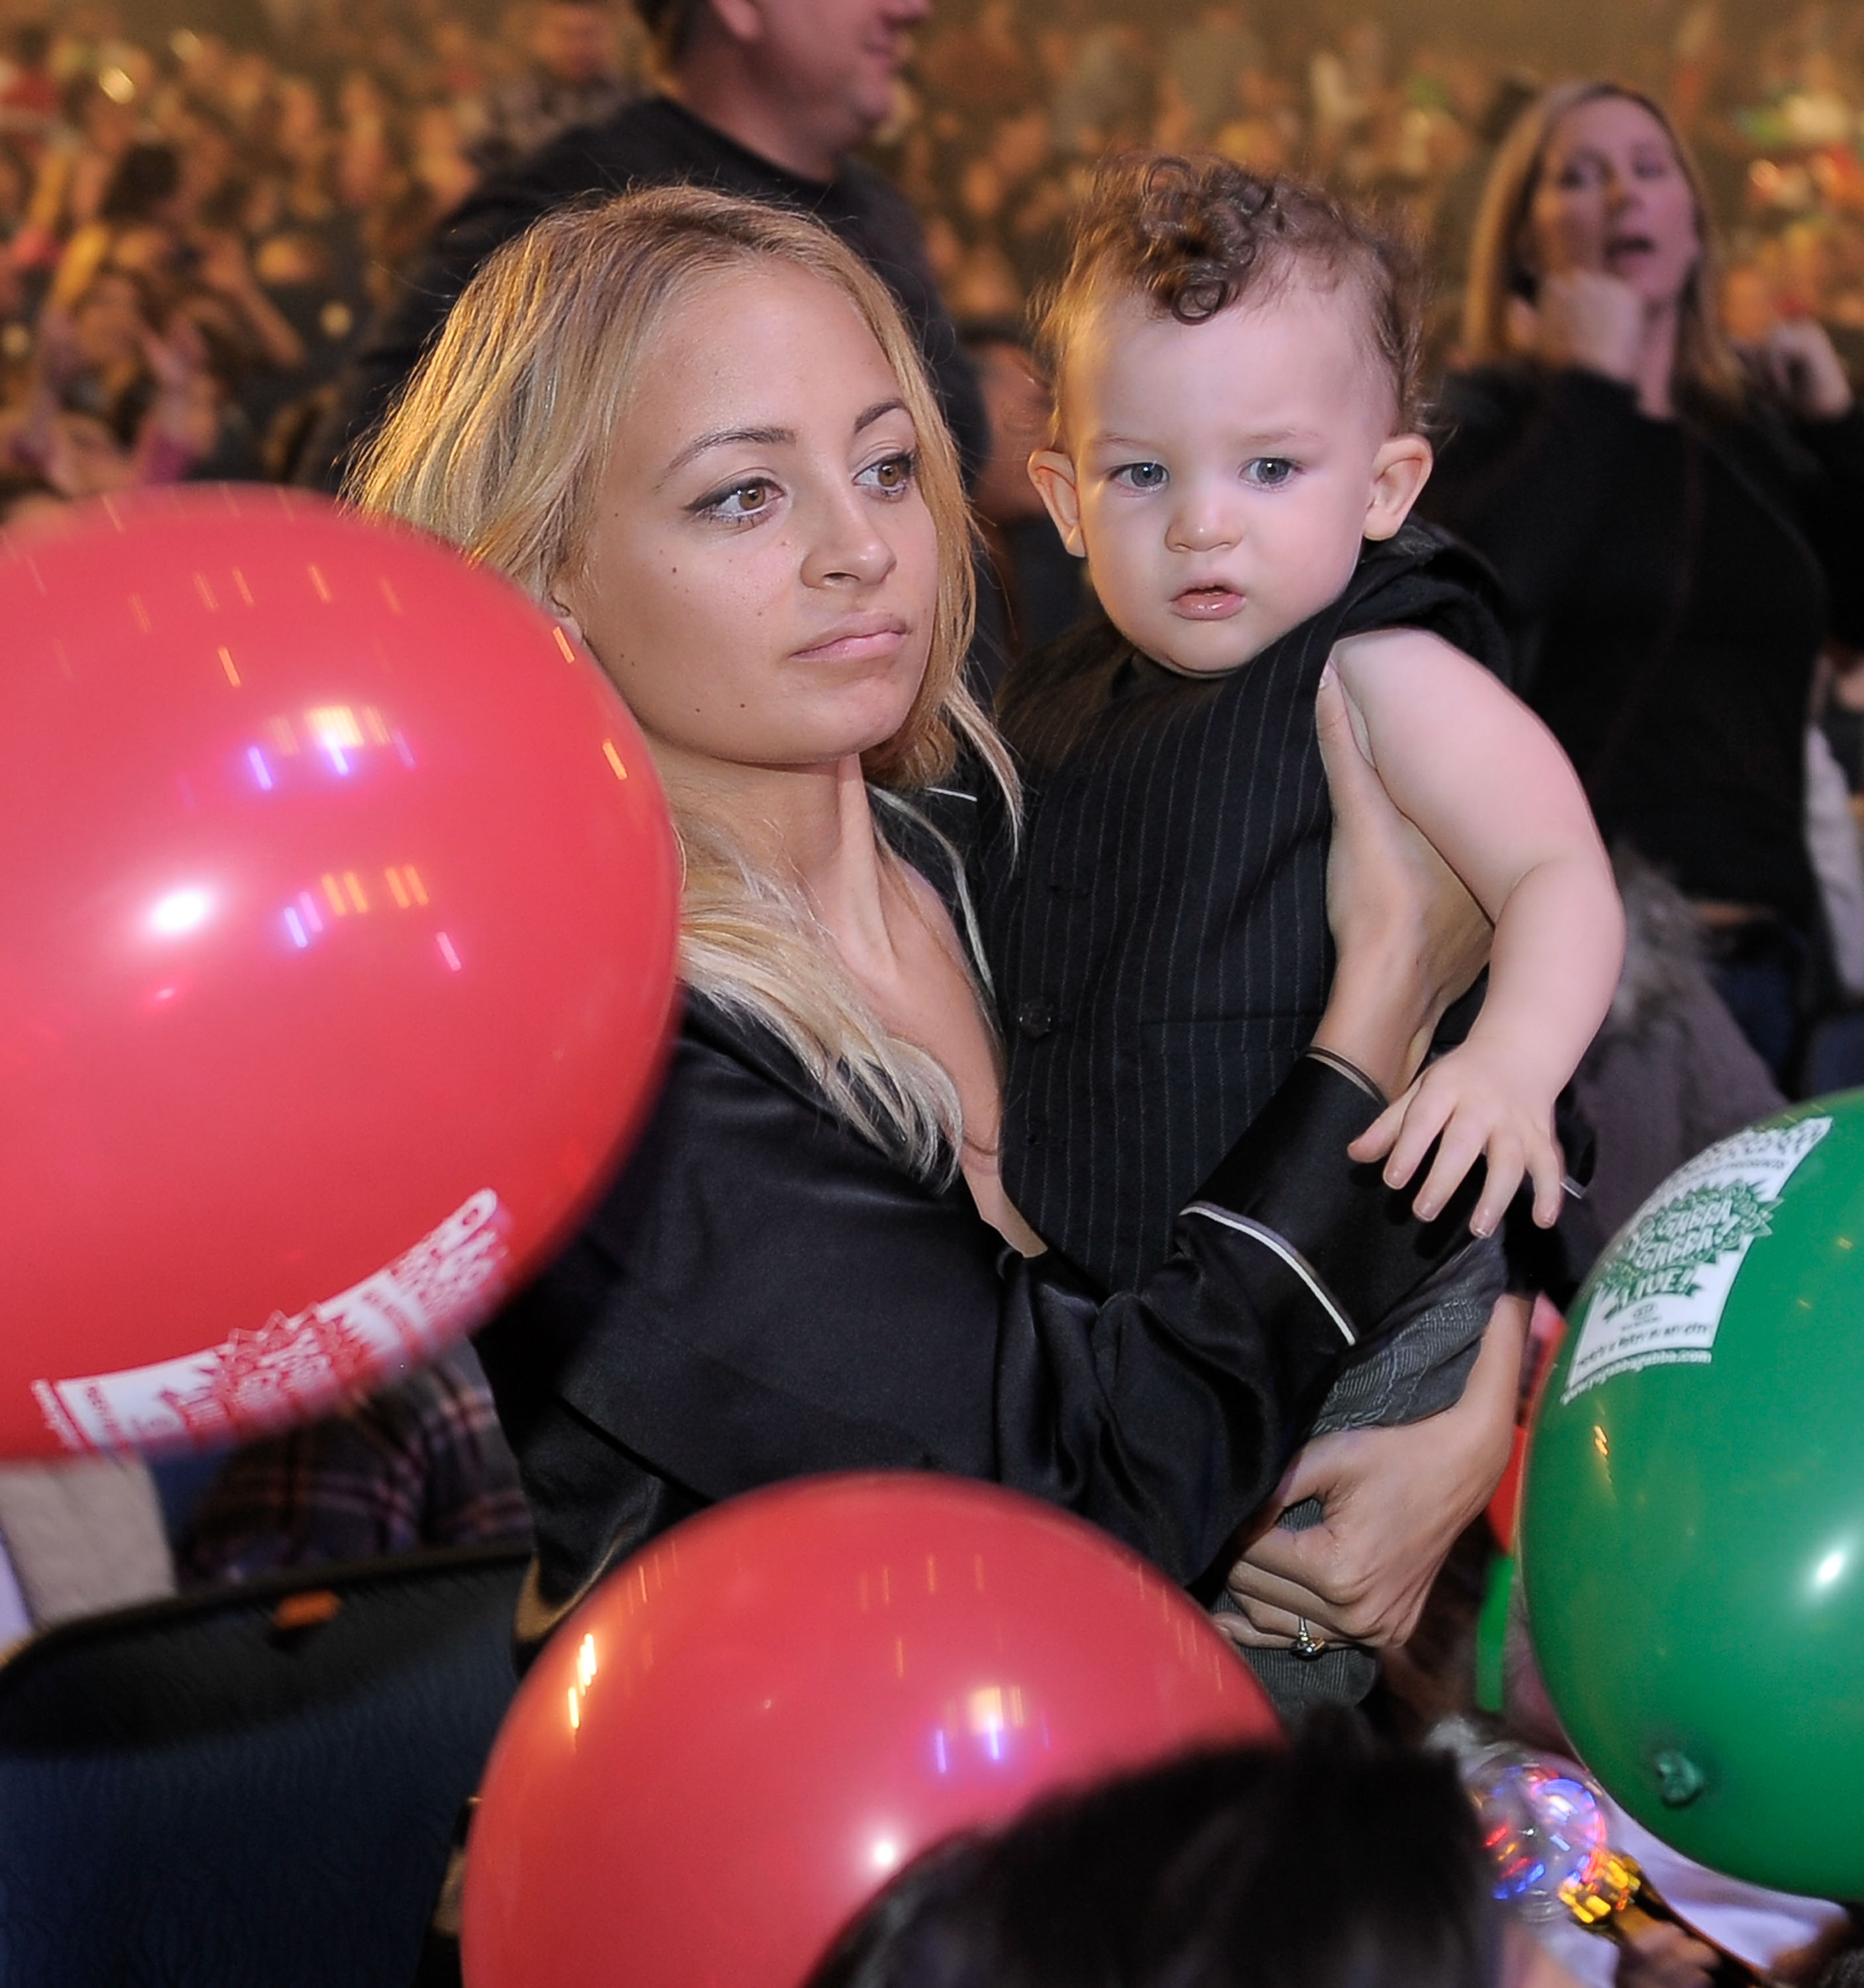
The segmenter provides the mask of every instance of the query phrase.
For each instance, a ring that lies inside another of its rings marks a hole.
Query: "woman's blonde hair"
[[[1562,83],[1546,91],[1521,113],[1504,140],[1490,173],[1474,227],[1464,308],[1462,358],[1470,365],[1491,363],[1515,355],[1510,333],[1510,303],[1533,278],[1524,253],[1532,205],[1540,188],[1548,149],[1556,127],[1568,113],[1588,103],[1613,97],[1629,101],[1646,110],[1664,131],[1691,193],[1700,248],[1680,300],[1675,385],[1716,403],[1737,403],[1744,396],[1746,376],[1717,318],[1719,263],[1706,188],[1699,167],[1667,115],[1654,100],[1634,89],[1605,79],[1588,79]]]
[[[1016,779],[1005,746],[962,680],[974,611],[973,532],[954,449],[917,343],[888,289],[835,235],[800,214],[700,189],[672,187],[556,211],[500,248],[477,272],[351,477],[347,492],[358,505],[414,522],[509,576],[546,607],[580,575],[611,446],[645,358],[669,313],[706,278],[760,266],[800,269],[829,284],[852,303],[888,359],[916,431],[918,483],[937,535],[937,593],[926,675],[898,732],[864,756],[864,771],[891,812],[911,812],[910,795],[949,773],[962,744],[973,751],[1016,810]],[[689,985],[729,1008],[763,1020],[795,1054],[844,1117],[922,1175],[943,1178],[955,1164],[962,1130],[955,1087],[935,1059],[891,1034],[853,980],[797,879],[760,866],[723,825],[675,800],[672,813],[683,855],[682,972]]]

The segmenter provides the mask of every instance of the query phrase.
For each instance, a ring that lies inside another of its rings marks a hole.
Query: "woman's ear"
[[[1086,557],[1086,549],[1081,528],[1080,507],[1074,465],[1070,458],[1057,450],[1044,448],[1033,451],[1028,460],[1028,472],[1067,549],[1077,558]]]
[[[760,0],[711,0],[710,10],[731,39],[741,44],[759,42],[766,37],[766,28]]]
[[[1363,537],[1377,541],[1390,539],[1399,531],[1426,482],[1434,462],[1430,445],[1422,435],[1403,433],[1388,438],[1374,458],[1371,497],[1363,529]]]
[[[546,610],[577,642],[587,647],[588,644],[578,619],[572,610],[555,593],[546,596]]]

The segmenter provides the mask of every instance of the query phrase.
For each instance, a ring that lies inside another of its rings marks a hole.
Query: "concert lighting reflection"
[[[365,918],[378,911],[411,911],[429,906],[431,899],[419,869],[411,863],[384,866],[381,871],[382,888],[376,887],[373,870],[365,873],[349,868],[320,873],[316,889],[302,889],[280,913],[283,929],[294,949],[305,950],[339,921]],[[450,971],[460,971],[459,958],[451,939],[444,932],[437,935],[438,949]]]
[[[347,779],[357,771],[368,754],[391,750],[404,768],[413,769],[418,757],[404,733],[391,725],[379,706],[334,704],[311,707],[298,715],[275,715],[264,727],[264,737],[245,747],[244,764],[255,787],[268,794],[276,789],[282,768],[276,762],[296,760],[317,765],[340,778]]]
[[[998,1767],[1010,1760],[1031,1723],[1025,1694],[1020,1685],[992,1684],[973,1688],[959,1703],[948,1706],[945,1718],[931,1735],[931,1750],[935,1770],[943,1777],[968,1760]],[[1047,1745],[1045,1722],[1038,1724],[1040,1744]]]
[[[155,902],[147,915],[147,926],[153,935],[163,938],[180,938],[198,930],[208,921],[215,906],[213,894],[204,886],[191,885],[170,891]]]
[[[567,1688],[567,1701],[569,1725],[573,1733],[580,1729],[582,1702],[597,1672],[598,1665],[596,1642],[593,1634],[586,1634],[579,1646],[576,1660],[577,1682]]]

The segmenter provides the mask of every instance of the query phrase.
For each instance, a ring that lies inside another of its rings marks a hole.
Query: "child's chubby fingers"
[[[1564,1202],[1565,1160],[1557,1139],[1542,1136],[1529,1141],[1526,1168],[1534,1184],[1533,1216],[1538,1226],[1550,1229],[1557,1224]]]
[[[1366,1130],[1351,1141],[1348,1147],[1348,1156],[1358,1162],[1368,1163],[1380,1160],[1390,1152],[1399,1138],[1411,1103],[1418,1089],[1415,1083],[1402,1095],[1389,1104]]]
[[[1398,1188],[1412,1179],[1433,1146],[1453,1120],[1454,1100],[1445,1091],[1426,1084],[1420,1086],[1408,1102],[1401,1131],[1386,1159],[1382,1172],[1385,1183]]]
[[[1439,1215],[1477,1160],[1488,1155],[1490,1184],[1478,1209],[1487,1205],[1494,1191],[1495,1138],[1491,1128],[1461,1113],[1452,1117],[1443,1132],[1434,1161],[1412,1202],[1413,1212],[1420,1221],[1432,1221]],[[1521,1170],[1517,1160],[1515,1176],[1517,1184]],[[1472,1215],[1471,1225],[1473,1229],[1477,1217]]]
[[[1499,1132],[1491,1135],[1483,1150],[1487,1170],[1483,1190],[1469,1218],[1471,1233],[1483,1238],[1492,1235],[1502,1222],[1527,1169],[1521,1141],[1511,1134]]]

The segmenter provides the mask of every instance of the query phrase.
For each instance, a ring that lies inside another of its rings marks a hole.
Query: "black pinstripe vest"
[[[989,879],[983,909],[986,944],[1006,1031],[1008,1063],[1001,1168],[1010,1195],[1044,1237],[1114,1290],[1131,1286],[1162,1259],[1175,1215],[1268,1099],[1307,1046],[1324,1006],[1334,962],[1324,896],[1331,816],[1312,710],[1321,668],[1341,636],[1385,626],[1426,626],[1500,670],[1506,654],[1487,575],[1474,556],[1431,527],[1409,524],[1393,541],[1366,546],[1351,583],[1337,600],[1231,674],[1201,681],[1172,674],[1138,655],[1103,618],[1013,668],[1000,698],[1000,715],[1030,777],[1030,814],[1017,874]]]

